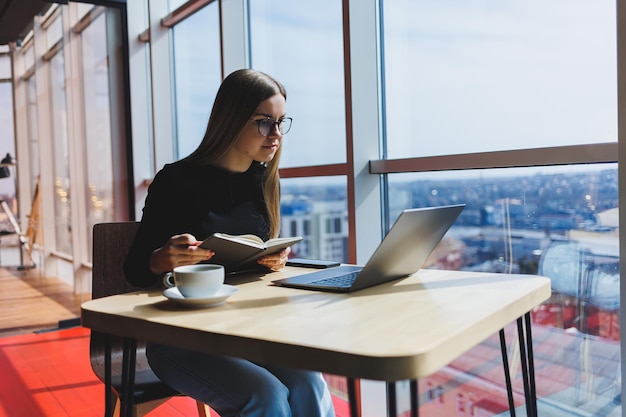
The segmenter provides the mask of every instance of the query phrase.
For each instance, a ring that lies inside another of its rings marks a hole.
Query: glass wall
[[[280,167],[287,167],[341,163],[346,162],[346,144],[342,4],[341,0],[328,0],[300,3],[297,8],[288,0],[251,0],[250,5],[250,33],[251,67],[268,73],[285,85],[287,92],[287,114],[294,119],[290,132],[284,141]]]
[[[53,158],[54,182],[54,200],[56,251],[70,256],[72,252],[70,189],[69,155],[67,109],[64,57],[61,49],[49,62],[50,72],[51,122],[52,126]]]
[[[294,119],[291,130],[284,138],[280,166],[284,168],[346,163],[346,124],[344,74],[342,2],[338,0],[325,0],[321,2],[305,2],[294,8],[289,1],[255,0],[250,2],[250,44],[252,68],[266,72],[283,84],[287,91],[287,115]],[[294,249],[298,256],[348,261],[348,240],[347,177],[320,176],[307,178],[282,180],[283,236],[302,235],[306,239]]]
[[[535,362],[540,415],[558,416],[589,415],[617,416],[621,414],[619,372],[620,366],[618,192],[616,163],[560,167],[480,170],[475,172],[400,174],[390,175],[391,217],[396,216],[401,209],[464,202],[467,207],[427,262],[430,268],[507,273],[539,274],[551,278],[553,293],[551,298],[532,311]],[[492,416],[507,412],[508,408],[497,334],[434,375],[419,381],[424,406],[419,412],[426,416],[453,415]],[[524,404],[522,386],[516,387],[516,404]],[[510,338],[515,338],[515,328],[507,329]],[[460,413],[459,407],[471,410],[473,414]]]
[[[383,2],[385,91],[388,158],[426,156],[608,142],[617,141],[616,9],[614,0],[539,1],[473,1],[442,4],[436,0],[387,0]]]
[[[27,121],[28,143],[28,154],[30,158],[30,180],[31,188],[27,191],[30,196],[34,195],[36,185],[40,172],[40,157],[38,137],[37,126],[37,107],[36,103],[37,97],[35,78],[31,76],[27,81],[26,91],[27,101]]]
[[[217,2],[213,2],[188,18],[176,25],[172,30],[174,49],[174,74],[177,144],[177,159],[187,156],[199,145],[204,135],[210,112],[217,91],[222,79],[220,45],[219,7]]]
[[[85,203],[87,218],[87,235],[91,235],[94,224],[102,222],[113,221],[115,217],[114,209],[113,178],[111,119],[110,115],[109,58],[107,43],[106,13],[101,13],[95,19],[81,34],[81,41],[83,81],[85,116],[85,140],[86,150],[84,162],[84,169],[86,174],[85,191]]]
[[[510,1],[460,2],[444,6],[436,1],[385,0],[383,6],[385,134],[387,158],[408,158],[546,147],[582,145],[617,141],[617,98],[615,2]],[[430,268],[546,275],[552,280],[553,296],[532,312],[537,378],[540,416],[620,415],[619,238],[617,164],[561,166],[388,174],[388,223],[392,223],[403,208],[465,203],[467,207],[427,263]],[[420,392],[425,401],[419,415],[500,415],[508,411],[497,336],[481,344],[433,376],[420,381]],[[525,403],[521,395],[515,404]],[[512,338],[516,329],[507,329]],[[515,373],[520,363],[513,362]]]
[[[16,153],[24,163],[20,163],[20,203],[26,208],[20,216],[20,221],[31,223],[28,212],[36,210],[32,206],[36,183],[41,180],[36,202],[41,202],[36,223],[37,243],[41,259],[37,264],[46,275],[56,277],[72,285],[77,294],[90,294],[91,226],[99,222],[128,219],[129,207],[120,202],[130,202],[127,173],[128,168],[125,119],[131,113],[125,106],[123,88],[123,51],[119,38],[121,13],[108,15],[109,9],[73,3],[66,5],[51,5],[43,16],[35,16],[32,30],[20,43],[13,46],[12,57],[16,71],[13,75],[14,95],[21,108],[15,115],[18,136],[15,141]]]
[[[0,109],[4,109],[13,110],[13,103],[11,77],[11,64],[10,55],[0,48]],[[15,158],[13,111],[2,111],[0,114],[0,125],[3,129],[0,129],[0,159],[4,159],[8,152]],[[13,167],[5,167],[2,169],[4,174],[9,173],[11,177],[6,177],[0,178],[0,198],[8,202],[10,207],[15,211],[17,208],[14,200],[15,192],[15,184],[14,177],[16,173]],[[11,230],[9,225],[7,230]],[[4,224],[0,227],[4,228]],[[3,217],[4,214],[0,213]]]

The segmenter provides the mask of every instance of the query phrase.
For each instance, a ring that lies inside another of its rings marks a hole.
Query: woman
[[[175,267],[210,260],[214,253],[197,246],[214,231],[235,234],[253,233],[265,240],[279,236],[280,211],[278,166],[283,135],[289,130],[291,119],[286,117],[286,92],[282,85],[266,74],[248,68],[231,73],[223,82],[218,91],[203,140],[193,153],[180,161],[166,165],[158,172],[149,188],[138,233],[125,263],[127,280],[136,286],[149,287],[161,284],[162,275]],[[242,359],[204,354],[151,343],[147,349],[150,365],[159,378],[182,393],[211,406],[221,417],[236,416],[334,416],[331,398],[321,374],[254,363]],[[261,266],[276,270],[284,267],[289,253],[288,249],[278,254],[268,256],[257,261]]]

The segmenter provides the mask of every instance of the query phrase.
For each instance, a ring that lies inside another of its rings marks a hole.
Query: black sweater
[[[150,287],[161,282],[161,276],[153,274],[149,268],[149,258],[154,250],[164,245],[171,236],[183,233],[190,233],[198,240],[203,240],[214,232],[222,232],[232,234],[241,234],[252,233],[266,240],[270,237],[267,212],[262,192],[262,179],[266,168],[254,161],[249,170],[243,173],[234,173],[212,165],[198,166],[182,160],[165,166],[158,172],[148,190],[140,227],[125,263],[124,268],[127,280],[132,284],[139,287]]]

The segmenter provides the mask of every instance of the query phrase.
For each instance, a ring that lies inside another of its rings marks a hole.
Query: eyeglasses
[[[270,117],[258,120],[254,119],[249,119],[257,123],[258,131],[262,136],[266,137],[270,135],[274,130],[277,125],[280,133],[284,135],[290,130],[292,122],[292,118],[288,117],[283,118],[277,121]]]

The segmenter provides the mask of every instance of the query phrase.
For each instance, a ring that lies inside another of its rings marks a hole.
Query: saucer
[[[218,306],[225,303],[226,299],[238,291],[238,288],[232,285],[224,284],[215,295],[208,297],[197,297],[192,298],[184,297],[176,287],[167,288],[167,289],[163,291],[163,295],[167,298],[183,306],[196,307],[211,307]]]

